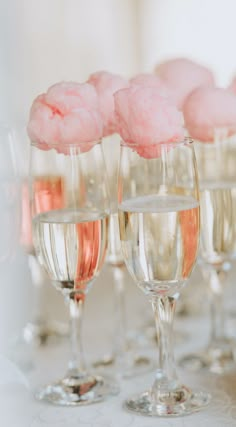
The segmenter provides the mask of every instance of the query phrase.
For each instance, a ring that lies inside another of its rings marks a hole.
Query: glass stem
[[[220,270],[221,271],[217,271],[212,268],[209,273],[210,296],[210,300],[211,310],[210,309],[211,321],[210,345],[216,342],[223,341],[225,338],[225,321],[224,304],[224,300],[223,295],[224,297],[223,286],[223,281],[225,281],[225,272]]]
[[[158,339],[159,357],[158,369],[156,373],[156,376],[152,391],[157,398],[160,394],[172,391],[177,388],[177,375],[175,367],[173,348],[173,320],[176,306],[177,296],[171,297],[166,296],[162,298],[153,297],[151,301],[155,319]]]
[[[45,308],[45,291],[44,286],[47,279],[46,275],[36,259],[35,255],[30,254],[28,259],[33,285],[33,292],[32,315],[32,320],[33,324],[40,326],[46,324],[47,318],[47,314]]]
[[[124,294],[124,272],[122,267],[114,266],[113,269],[114,278],[115,296],[115,302],[114,306],[115,312],[115,332],[114,347],[115,355],[119,358],[123,358],[126,350],[127,350],[126,333],[127,329],[126,324],[125,299]]]
[[[85,372],[85,365],[83,351],[81,335],[82,328],[83,308],[84,302],[81,297],[78,301],[74,298],[68,298],[69,305],[70,321],[70,330],[71,352],[71,356],[70,360],[68,364],[68,370],[67,372],[68,376],[83,376]]]

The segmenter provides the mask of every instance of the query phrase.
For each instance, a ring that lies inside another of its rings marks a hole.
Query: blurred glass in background
[[[19,178],[17,141],[15,132],[6,124],[0,123],[0,237],[0,275],[1,291],[2,297],[0,301],[0,354],[7,351],[9,347],[9,342],[12,336],[18,333],[25,320],[25,314],[29,302],[28,297],[27,287],[29,283],[29,278],[26,264],[19,247],[20,226],[21,216],[21,203],[20,192],[21,184]]]

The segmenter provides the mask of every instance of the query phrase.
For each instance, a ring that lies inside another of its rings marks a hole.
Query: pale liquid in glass
[[[201,217],[201,256],[206,262],[213,263],[217,263],[231,258],[236,252],[236,185],[222,182],[223,183],[208,183],[206,182],[201,184],[200,193]]]
[[[60,210],[51,211],[37,215],[33,220],[33,239],[37,256],[40,262],[44,267],[52,280],[60,282],[62,288],[77,289],[82,292],[86,292],[86,284],[92,280],[99,272],[103,264],[106,252],[107,244],[108,222],[108,216],[101,212],[89,212],[85,210],[64,209]]]
[[[163,196],[155,195],[149,195],[130,199],[123,202],[119,207],[119,216],[120,230],[123,253],[128,269],[141,288],[147,293],[156,291],[164,293],[184,282],[190,274],[195,263],[198,247],[200,221],[199,220],[199,202],[192,197],[175,195],[167,195]]]

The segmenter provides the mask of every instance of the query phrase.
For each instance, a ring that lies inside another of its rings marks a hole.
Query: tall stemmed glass
[[[172,333],[173,318],[176,304],[181,288],[185,285],[195,263],[198,247],[200,221],[199,220],[199,199],[197,173],[193,145],[189,139],[179,143],[155,144],[143,151],[145,158],[138,154],[139,148],[133,144],[129,147],[122,143],[119,179],[119,219],[120,233],[124,258],[129,271],[142,291],[146,294],[152,305],[159,337],[159,357],[158,366],[152,387],[148,391],[126,400],[125,407],[132,411],[153,416],[180,416],[198,410],[209,402],[210,397],[208,393],[202,392],[194,392],[179,381],[176,371],[173,352]]]
[[[228,137],[228,128],[215,129],[215,142],[199,142],[195,145],[199,176],[201,215],[201,241],[199,262],[204,276],[208,285],[208,290],[211,308],[210,313],[210,334],[209,341],[205,349],[195,353],[186,355],[180,360],[181,365],[191,370],[205,369],[218,374],[236,370],[236,341],[226,335],[225,324],[224,299],[227,273],[236,254],[236,170],[235,166],[236,156],[236,136]]]
[[[103,139],[103,146],[108,179],[108,184],[110,195],[110,202],[111,210],[109,219],[108,240],[108,248],[106,262],[112,274],[114,288],[114,319],[115,321],[113,339],[113,350],[111,354],[106,355],[100,360],[95,361],[94,366],[98,368],[102,368],[111,369],[123,378],[129,378],[145,372],[153,367],[153,364],[148,357],[141,354],[137,349],[139,343],[135,343],[135,338],[132,343],[127,334],[126,310],[125,297],[126,293],[127,269],[126,269],[122,252],[119,232],[117,191],[118,181],[118,169],[120,153],[120,135],[114,134]]]
[[[36,397],[40,399],[45,399],[55,404],[64,405],[78,405],[98,401],[110,394],[117,391],[116,384],[112,381],[98,375],[93,375],[87,372],[84,361],[81,342],[81,329],[82,315],[85,298],[94,280],[100,271],[105,259],[107,244],[109,205],[102,148],[100,142],[92,143],[62,144],[45,148],[39,144],[31,143],[31,180],[33,227],[33,241],[37,257],[47,272],[54,285],[63,295],[69,306],[71,329],[71,357],[66,375],[58,382],[48,385],[37,392]],[[55,191],[55,187],[60,185],[60,191]],[[40,176],[40,186],[38,180]]]
[[[1,207],[0,211],[1,229],[0,256],[0,265],[10,261],[15,255],[20,232],[20,201],[19,192],[20,188],[19,175],[19,169],[17,159],[17,143],[14,130],[7,123],[0,122],[0,197]]]
[[[48,278],[43,268],[39,263],[35,255],[32,239],[32,221],[30,207],[30,201],[28,181],[29,171],[30,146],[25,126],[21,125],[16,127],[16,134],[20,151],[18,158],[19,164],[21,183],[20,196],[21,194],[21,216],[20,239],[20,244],[27,256],[29,268],[31,274],[32,288],[32,293],[31,314],[29,319],[23,329],[21,336],[18,340],[18,346],[24,348],[24,352],[28,352],[28,345],[46,345],[52,338],[52,342],[56,342],[57,338],[61,338],[68,333],[68,329],[67,324],[50,319],[48,315],[48,309],[46,289]],[[58,186],[55,178],[54,191],[58,192],[58,197],[53,198],[55,209],[58,198],[60,199],[59,195],[60,189],[60,176],[58,180]],[[40,178],[39,176],[37,186],[40,187]],[[42,182],[45,188],[45,179]]]
[[[14,340],[15,334],[18,329],[22,311],[17,303],[17,299],[20,295],[14,287],[15,281],[18,279],[16,271],[19,273],[19,252],[20,216],[20,182],[17,145],[14,129],[6,123],[0,122],[0,237],[0,280],[3,299],[2,297],[0,307],[1,318],[0,322],[1,326],[0,335],[0,356],[4,353],[16,363],[15,353],[12,349],[12,340]],[[11,300],[11,306],[14,312],[14,317],[10,316],[9,305]]]

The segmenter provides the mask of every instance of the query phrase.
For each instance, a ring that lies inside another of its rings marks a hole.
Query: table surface
[[[129,396],[145,390],[151,386],[155,371],[129,379],[120,380],[120,394],[97,404],[80,407],[58,407],[34,400],[33,391],[40,385],[62,377],[65,372],[66,362],[68,355],[68,340],[64,339],[59,343],[49,343],[43,347],[31,351],[26,349],[26,354],[31,363],[30,368],[24,372],[25,378],[29,385],[28,388],[21,384],[12,382],[0,387],[0,423],[1,427],[107,427],[147,427],[151,426],[168,427],[209,427],[229,427],[236,426],[236,374],[221,376],[210,374],[190,373],[178,368],[178,374],[182,381],[193,389],[203,389],[209,391],[212,395],[212,400],[208,407],[201,411],[185,417],[175,418],[151,418],[137,415],[127,412],[122,406],[124,400]],[[84,321],[83,338],[87,361],[91,362],[111,350],[114,333],[114,327],[113,316],[115,303],[112,270],[105,267],[88,296],[86,303]],[[146,298],[125,272],[125,291],[126,313],[128,329],[135,332],[139,338],[140,352],[146,353],[155,359],[157,355],[155,344],[146,334],[147,330],[144,326],[151,322],[151,308]],[[175,347],[176,360],[181,355],[193,350],[202,348],[207,341],[209,330],[209,320],[207,314],[207,305],[202,307],[201,302],[196,309],[196,313],[191,316],[176,316],[175,327],[176,342]],[[188,298],[198,301],[199,295],[204,298],[204,286],[200,294],[197,288],[202,279],[196,272],[195,279],[189,284],[188,293]],[[231,316],[228,326],[231,333],[236,332],[236,317]]]

